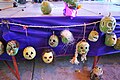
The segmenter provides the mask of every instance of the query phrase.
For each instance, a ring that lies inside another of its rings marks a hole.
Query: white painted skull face
[[[34,59],[35,55],[36,57],[36,52],[34,48],[30,46],[29,46],[25,48],[23,52],[23,55],[25,59],[30,60]]]
[[[78,46],[78,53],[82,54],[80,55],[87,54],[89,50],[89,46],[91,45],[87,44],[89,43],[85,41],[81,41],[77,44]]]
[[[4,52],[4,46],[2,42],[0,40],[0,54],[1,56]]]
[[[57,47],[59,42],[58,37],[57,36],[53,34],[54,35],[50,36],[49,41],[49,45],[52,47]]]
[[[93,69],[93,73],[97,75],[98,76],[102,75],[103,73],[103,69],[100,67],[97,66]]]
[[[42,56],[42,60],[46,63],[52,63],[54,58],[54,54],[53,56],[54,52],[50,50],[46,50],[48,51],[44,51]]]
[[[99,37],[99,33],[96,31],[91,31],[88,37],[89,40],[93,42],[96,42],[97,41]]]
[[[68,30],[63,30],[61,33],[62,42],[66,44],[68,44],[74,41],[74,38],[72,33]]]

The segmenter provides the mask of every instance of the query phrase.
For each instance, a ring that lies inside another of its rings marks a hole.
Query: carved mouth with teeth
[[[92,37],[95,39],[97,39],[97,37]]]
[[[108,30],[109,33],[113,32],[111,31],[113,30]]]

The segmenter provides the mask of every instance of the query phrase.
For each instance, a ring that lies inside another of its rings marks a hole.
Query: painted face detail
[[[4,52],[4,46],[2,42],[0,40],[0,54],[1,56]]]
[[[52,63],[54,58],[54,57],[53,53],[54,54],[53,50],[49,49],[48,49],[44,51],[42,56],[42,60],[46,63]]]
[[[120,50],[120,36],[117,40],[117,41],[114,47],[116,50]]]
[[[23,52],[23,55],[25,59],[30,60],[34,59],[35,55],[36,57],[36,52],[34,48],[30,46],[29,46],[25,48]]]
[[[73,34],[68,30],[63,30],[61,33],[62,41],[64,44],[68,44],[73,42],[74,40]]]
[[[57,47],[59,42],[58,37],[57,36],[53,34],[54,35],[50,36],[49,41],[49,45],[52,47]]]
[[[82,55],[87,54],[89,50],[89,46],[91,45],[87,44],[89,43],[85,41],[81,41],[77,44],[78,48],[77,46],[78,50],[77,48],[78,52],[79,53]]]
[[[101,78],[103,74],[103,72],[102,68],[101,68],[97,66],[94,68],[93,68],[90,74],[90,76],[91,80],[101,80]]]
[[[114,33],[109,33],[111,34],[106,34],[105,39],[105,45],[108,46],[114,46],[116,44],[117,40],[116,34]]]
[[[41,4],[41,9],[42,13],[48,15],[46,14],[50,14],[52,10],[51,3],[48,1],[43,1]]]
[[[112,33],[114,30],[116,25],[116,21],[114,17],[104,17],[101,19],[100,26],[101,27],[99,27],[101,31],[101,32],[106,33]]]
[[[12,40],[8,42],[7,45],[6,50],[8,55],[13,56],[15,56],[18,52],[19,48],[19,44],[16,40]]]
[[[91,31],[88,37],[89,40],[93,42],[96,42],[97,41],[99,37],[99,33],[96,31]]]

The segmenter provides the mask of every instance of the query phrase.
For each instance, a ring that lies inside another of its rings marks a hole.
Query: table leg
[[[8,63],[9,62],[5,61],[4,62],[8,67],[9,69],[14,75],[18,80],[20,80],[20,77],[17,64],[16,60],[14,56],[12,56],[12,58],[14,66],[15,72]]]
[[[96,67],[96,65],[97,65],[100,58],[99,56],[95,56],[94,59],[92,68]]]

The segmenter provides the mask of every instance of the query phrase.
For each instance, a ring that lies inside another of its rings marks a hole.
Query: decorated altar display
[[[98,56],[120,52],[120,34],[119,29],[120,23],[119,25],[119,20],[114,17],[110,14],[108,16],[92,17],[88,16],[86,17],[76,16],[77,14],[77,10],[81,8],[81,5],[78,5],[75,1],[69,0],[64,0],[64,4],[65,6],[63,12],[64,16],[56,17],[52,17],[48,16],[44,17],[36,17],[8,18],[1,18],[0,23],[0,41],[0,58],[3,59],[10,59],[9,56],[11,57],[16,56],[17,59],[33,60],[41,56],[42,57],[38,59],[40,59],[45,63],[49,64],[53,62],[56,56],[66,56],[71,55],[73,56],[71,60],[69,61],[73,64],[77,64],[78,65],[81,61],[83,64],[86,63],[88,55],[89,56]],[[96,66],[91,70],[90,75],[91,80],[101,80],[102,78],[103,72],[102,68]],[[41,10],[44,15],[50,15],[52,11],[52,7],[50,2],[48,1],[43,1],[41,4]],[[80,55],[80,59],[78,59],[79,57]],[[4,44],[7,43],[6,45]]]
[[[70,50],[71,50],[73,54],[73,50],[75,54],[73,58],[70,62],[73,64],[78,64],[79,62],[77,59],[79,53],[81,56],[81,61],[84,63],[87,59],[87,55],[91,55],[91,47],[95,47],[90,44],[93,43],[97,45],[99,47],[101,47],[96,44],[97,43],[102,39],[102,43],[106,46],[107,46],[114,49],[112,50],[119,50],[119,37],[117,40],[117,36],[118,37],[114,31],[116,27],[116,25],[118,25],[115,19],[115,18],[110,15],[109,16],[103,17],[101,20],[101,21],[91,22],[93,23],[88,23],[66,26],[45,26],[29,25],[21,24],[16,22],[12,22],[9,20],[5,20],[3,19],[0,24],[1,26],[5,26],[5,24],[8,31],[9,29],[10,34],[14,34],[11,32],[14,27],[12,26],[20,27],[20,29],[22,29],[25,34],[24,33],[24,38],[26,35],[26,42],[28,47],[25,46],[21,49],[25,48],[23,52],[23,54],[24,58],[29,60],[34,59],[37,54],[36,49],[37,46],[39,46],[36,40],[37,45],[33,44],[32,45],[31,47],[30,42],[32,38],[29,38],[32,34],[34,38],[34,35],[29,32],[30,28],[39,28],[43,29],[43,30],[48,28],[53,29],[62,28],[58,31],[60,32],[56,32],[56,30],[52,30],[50,33],[52,34],[48,36],[50,37],[45,36],[45,34],[42,36],[46,37],[44,41],[44,38],[43,41],[45,44],[45,46],[47,45],[52,48],[53,48],[54,53],[55,53],[59,54],[68,52],[68,47],[70,47],[69,51]],[[19,49],[21,44],[23,45],[24,44],[19,42],[19,37],[17,40],[15,36],[14,38],[15,35],[4,34],[6,35],[3,35],[3,38],[8,41],[8,43],[6,49],[7,53],[11,56],[14,56],[18,54],[19,53]],[[79,25],[78,32],[80,27],[81,29],[81,36],[76,37],[71,28],[77,28]],[[1,49],[0,50],[0,54],[4,54],[2,53],[5,52],[3,48],[5,47],[1,41],[0,45]],[[88,32],[87,28],[89,28],[89,24],[90,25],[94,26],[90,28],[89,33]],[[61,46],[61,50],[58,52],[55,51],[57,51],[60,46]],[[100,23],[99,27],[96,27],[96,24],[97,26],[99,22],[101,22]],[[101,32],[103,35],[101,36],[100,37]],[[47,41],[48,42],[44,42],[46,39]],[[67,18],[71,20],[73,20],[69,18],[69,17]],[[16,32],[17,28],[15,28],[15,30]],[[74,48],[75,44],[77,46]],[[33,42],[31,43],[34,43],[34,41],[32,40]],[[64,52],[59,52],[61,51],[63,51]],[[83,36],[82,38],[80,37]],[[40,46],[43,47],[44,47],[44,46]],[[10,37],[11,35],[12,37]],[[89,52],[90,50],[90,54]],[[103,37],[104,36],[104,39]]]

